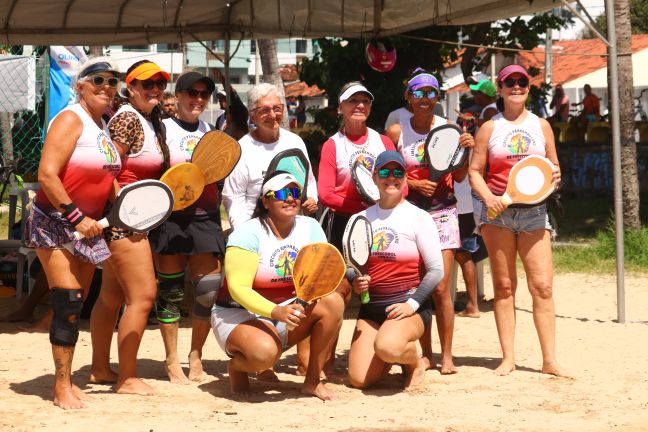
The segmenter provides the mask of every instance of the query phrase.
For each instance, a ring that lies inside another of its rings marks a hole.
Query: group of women
[[[436,313],[441,345],[441,374],[456,373],[451,354],[454,316],[448,285],[449,270],[460,242],[452,182],[468,176],[474,189],[484,203],[479,225],[490,255],[495,292],[495,316],[504,358],[496,373],[507,374],[515,368],[513,345],[515,324],[516,254],[522,258],[534,306],[534,316],[543,354],[543,373],[565,375],[555,358],[555,323],[552,294],[550,230],[544,205],[505,209],[499,201],[512,163],[527,154],[544,154],[558,166],[551,128],[524,108],[529,82],[525,69],[514,65],[503,69],[496,80],[503,105],[500,113],[481,127],[476,139],[464,132],[460,144],[473,150],[470,165],[431,183],[420,155],[427,133],[447,120],[434,115],[440,87],[431,73],[417,69],[408,82],[407,96],[414,115],[390,127],[385,137],[365,125],[375,97],[360,81],[344,85],[338,98],[343,127],[322,146],[318,185],[310,168],[305,185],[288,171],[266,172],[271,159],[283,149],[298,148],[307,156],[306,146],[298,136],[280,127],[285,107],[275,86],[259,84],[248,94],[248,109],[254,129],[239,140],[243,155],[224,185],[221,196],[233,229],[226,244],[220,221],[221,193],[216,185],[207,186],[198,201],[146,235],[101,226],[98,222],[122,186],[144,179],[158,179],[169,166],[190,160],[195,143],[212,127],[198,119],[215,89],[213,80],[196,72],[183,73],[176,82],[177,117],[161,121],[160,103],[170,75],[146,59],[131,66],[123,76],[111,61],[100,57],[81,65],[76,77],[77,103],[66,108],[50,124],[38,172],[41,185],[27,227],[27,238],[43,263],[51,291],[53,314],[50,337],[55,368],[54,403],[65,409],[82,408],[88,396],[72,383],[72,360],[78,335],[80,309],[96,264],[103,266],[102,289],[91,316],[92,356],[90,383],[114,383],[117,393],[153,394],[155,390],[136,376],[136,356],[150,310],[155,307],[166,352],[165,369],[172,383],[203,379],[202,349],[211,327],[219,345],[230,358],[227,366],[232,394],[249,393],[248,374],[271,369],[286,348],[307,340],[302,361],[305,378],[301,392],[327,400],[334,395],[321,379],[325,364],[331,361],[351,287],[357,294],[369,289],[371,301],[360,308],[349,355],[349,383],[361,389],[380,380],[394,363],[403,364],[406,388],[421,384],[425,370],[434,367],[431,337],[432,307]],[[340,248],[343,230],[350,216],[360,212],[371,221],[375,238],[366,276],[349,271],[335,293],[305,307],[293,302],[292,266],[299,249],[308,243],[329,241]],[[187,270],[193,289],[192,331],[188,379],[182,370],[177,352],[178,325]],[[351,179],[350,170],[359,161],[370,170],[381,197],[374,205],[364,203]],[[110,369],[109,354],[113,331],[121,306],[126,305],[118,324],[119,372]],[[311,215],[318,210],[318,198],[333,214],[328,236]],[[525,140],[527,147],[509,145],[514,132]],[[110,105],[116,112],[106,125],[101,116]],[[485,216],[488,207],[502,213],[492,221]],[[76,241],[74,231],[86,237]]]

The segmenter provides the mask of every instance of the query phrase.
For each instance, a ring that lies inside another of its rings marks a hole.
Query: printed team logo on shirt
[[[181,140],[179,145],[181,150],[184,151],[190,156],[192,155],[195,148],[200,139],[200,138],[194,135],[187,135]]]
[[[357,161],[366,167],[370,172],[373,170],[373,166],[375,162],[375,159],[373,155],[363,151],[359,151],[352,154],[349,159],[349,168],[352,169],[356,161]]]
[[[388,249],[390,245],[394,242],[398,243],[398,235],[395,231],[390,228],[380,228],[374,232],[372,248],[372,252],[382,252]]]
[[[505,137],[504,144],[512,154],[517,155],[526,154],[531,146],[535,145],[533,138],[525,131],[520,129],[516,129],[511,132]]]
[[[291,278],[293,266],[298,252],[297,248],[292,245],[285,245],[272,252],[270,259],[270,266],[274,268],[278,276],[282,278]]]
[[[425,139],[423,139],[418,141],[409,147],[410,159],[416,161],[420,164],[424,164],[424,157]]]
[[[102,168],[112,171],[119,170],[121,166],[117,163],[119,160],[119,156],[115,147],[106,134],[102,131],[97,138],[97,143],[99,151],[103,154],[105,158],[107,163]]]

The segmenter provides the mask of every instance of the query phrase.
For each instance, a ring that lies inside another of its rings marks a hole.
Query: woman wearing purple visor
[[[391,126],[386,133],[406,161],[407,183],[410,190],[407,199],[430,213],[434,219],[439,235],[444,264],[444,276],[432,295],[434,301],[441,348],[441,374],[452,374],[457,372],[452,359],[452,343],[454,327],[454,307],[448,287],[449,278],[456,251],[461,245],[455,197],[453,187],[454,181],[463,181],[467,172],[467,166],[443,176],[436,183],[429,180],[429,169],[423,158],[425,142],[428,134],[432,129],[447,123],[447,119],[434,115],[434,109],[439,99],[439,85],[437,79],[428,71],[418,68],[413,73],[408,82],[407,98],[413,109],[412,117]],[[431,325],[427,325],[421,340],[423,356],[429,363],[429,367],[436,366],[432,356]],[[462,147],[474,147],[474,141],[470,134],[464,132],[459,139]]]

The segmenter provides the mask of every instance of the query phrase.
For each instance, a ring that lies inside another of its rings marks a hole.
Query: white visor
[[[342,93],[339,97],[339,103],[343,102],[348,99],[353,95],[360,92],[368,94],[371,100],[373,101],[374,97],[372,93],[363,85],[358,84],[350,87]]]
[[[288,173],[283,173],[272,178],[263,185],[262,190],[262,195],[266,194],[270,191],[274,191],[279,190],[291,183],[295,183],[297,185],[301,188],[304,186],[292,175]]]

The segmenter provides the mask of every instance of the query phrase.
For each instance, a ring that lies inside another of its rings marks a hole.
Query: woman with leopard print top
[[[102,287],[91,317],[91,327],[93,354],[90,382],[116,382],[115,391],[119,393],[150,395],[155,391],[137,377],[136,366],[137,353],[150,311],[155,301],[157,289],[151,249],[146,234],[135,234],[129,231],[109,228],[106,232],[112,257],[104,265]],[[110,121],[108,127],[112,139],[119,151],[122,161],[122,169],[117,178],[121,186],[145,179],[158,179],[169,165],[169,151],[166,144],[164,127],[161,122],[159,106],[170,75],[153,62],[144,59],[132,65],[126,73],[124,94],[127,98]],[[119,374],[109,368],[109,357],[112,335],[119,309],[124,303],[126,308],[120,320],[118,334]]]

